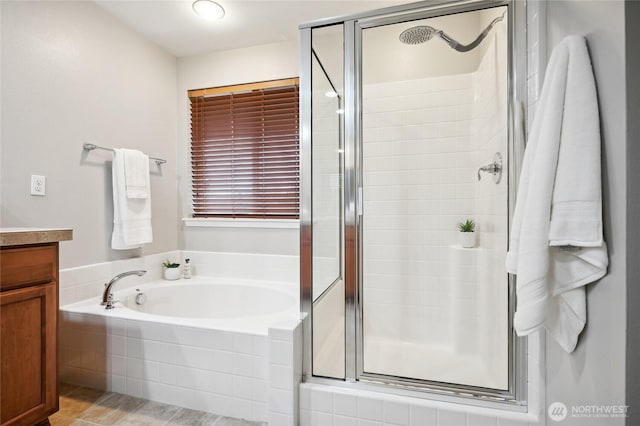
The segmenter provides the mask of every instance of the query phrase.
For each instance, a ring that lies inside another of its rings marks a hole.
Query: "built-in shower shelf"
[[[479,251],[486,250],[482,247],[477,247],[467,248],[460,246],[462,245],[456,244],[458,245],[449,245],[449,248],[460,250],[475,251]]]

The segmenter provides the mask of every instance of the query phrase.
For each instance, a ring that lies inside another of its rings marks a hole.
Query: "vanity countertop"
[[[5,228],[0,228],[0,247],[8,246],[34,244],[47,243],[72,240],[73,236],[73,230],[68,228],[36,228],[14,227],[9,227]]]

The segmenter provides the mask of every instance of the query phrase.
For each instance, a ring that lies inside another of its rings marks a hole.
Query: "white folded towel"
[[[567,352],[573,351],[587,318],[584,285],[594,281],[605,275],[608,263],[607,250],[602,231],[601,168],[599,118],[595,82],[585,39],[580,36],[568,36],[552,52],[531,132],[524,156],[510,238],[510,248],[507,257],[507,271],[517,275],[517,306],[513,325],[519,335],[526,335],[544,327]]]
[[[140,151],[127,149],[120,149],[123,152],[124,160],[125,182],[127,198],[147,198],[149,194],[149,157]]]
[[[128,198],[126,192],[124,150],[116,148],[112,166],[112,178],[114,211],[112,240],[111,245],[113,249],[122,250],[136,248],[140,247],[144,244],[152,242],[151,213],[151,201],[150,190],[146,198]],[[149,173],[146,173],[145,186],[150,189]]]

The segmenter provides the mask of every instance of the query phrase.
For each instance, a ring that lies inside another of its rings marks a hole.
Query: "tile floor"
[[[60,384],[60,410],[49,418],[51,426],[66,426],[70,425],[79,426],[109,426],[114,425],[149,426],[161,425],[172,426],[266,426],[266,423],[254,422],[203,412],[155,402],[120,394],[108,392],[66,384]]]

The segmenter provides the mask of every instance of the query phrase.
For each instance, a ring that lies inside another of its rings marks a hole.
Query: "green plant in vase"
[[[467,248],[473,248],[475,245],[475,235],[476,223],[472,219],[468,219],[464,222],[458,222],[457,226],[461,234],[462,243],[462,247]]]
[[[179,263],[175,263],[167,259],[162,264],[164,268],[164,280],[176,280],[180,278],[180,272]]]

